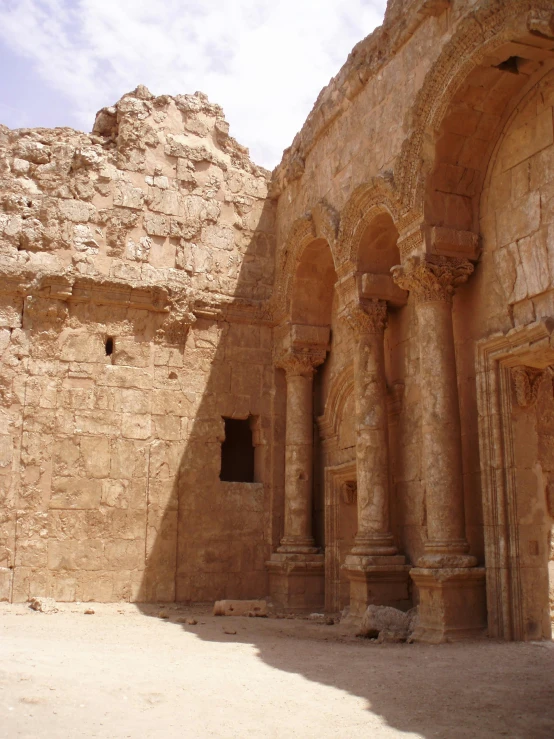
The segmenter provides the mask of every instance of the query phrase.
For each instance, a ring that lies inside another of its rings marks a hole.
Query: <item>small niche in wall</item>
[[[220,480],[228,482],[243,482],[250,483],[254,482],[255,456],[255,448],[253,443],[252,418],[242,419],[224,418],[225,430],[225,439],[222,444],[221,451],[221,465]]]
[[[115,341],[113,337],[107,337],[105,341],[105,352],[106,356],[112,356],[114,351],[115,345]]]

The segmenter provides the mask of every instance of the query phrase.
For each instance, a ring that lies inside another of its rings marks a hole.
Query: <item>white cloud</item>
[[[336,74],[354,44],[373,30],[381,22],[387,0],[175,0],[4,0],[0,6],[0,39],[16,53],[29,59],[48,86],[64,94],[73,103],[76,120],[89,131],[96,111],[142,82],[156,94],[190,93],[200,89],[224,108],[233,136],[249,147],[255,162],[273,168],[306,118],[321,88]]]

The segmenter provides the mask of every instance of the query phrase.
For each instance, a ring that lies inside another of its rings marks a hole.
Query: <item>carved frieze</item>
[[[414,294],[418,302],[450,302],[457,286],[465,283],[473,271],[474,267],[467,259],[454,258],[427,255],[409,258],[404,265],[399,265],[392,268],[392,276],[398,286]]]

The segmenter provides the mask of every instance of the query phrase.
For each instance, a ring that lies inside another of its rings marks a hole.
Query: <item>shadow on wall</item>
[[[268,590],[265,563],[279,534],[282,503],[278,481],[273,480],[269,440],[276,435],[271,427],[280,423],[283,411],[273,405],[285,400],[283,393],[274,393],[274,372],[272,364],[272,327],[263,318],[263,303],[269,298],[274,274],[267,274],[267,264],[274,259],[274,205],[266,201],[249,243],[244,250],[233,296],[215,295],[212,301],[221,306],[220,315],[214,316],[205,292],[193,307],[198,318],[189,331],[185,347],[162,348],[169,360],[161,367],[156,398],[157,439],[150,444],[147,508],[146,564],[137,602],[198,602],[226,598],[247,598],[265,596]],[[225,418],[250,420],[255,451],[254,482],[221,482],[221,444],[225,438]]]
[[[339,690],[365,700],[364,709],[382,718],[386,725],[400,732],[419,737],[448,739],[473,737],[492,739],[499,736],[545,738],[554,735],[554,706],[551,699],[554,682],[552,667],[552,644],[525,645],[488,640],[437,646],[418,644],[375,644],[364,639],[342,642],[333,633],[334,627],[310,625],[296,620],[265,621],[261,626],[249,619],[209,619],[205,625],[181,627],[188,632],[207,642],[254,645],[259,658],[269,667],[282,672],[299,675],[312,682]],[[220,621],[239,633],[233,636],[223,634]],[[339,736],[354,736],[356,727],[349,726]],[[248,678],[243,673],[241,681],[242,689],[248,690]],[[323,713],[333,710],[332,705],[319,706]],[[253,696],[260,686],[252,686]]]

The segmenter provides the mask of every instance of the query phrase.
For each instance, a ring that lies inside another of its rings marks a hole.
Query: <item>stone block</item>
[[[52,493],[50,503],[51,509],[96,509],[100,503],[102,482],[95,480],[91,480],[83,478],[67,477],[54,477],[52,481]]]
[[[13,569],[4,567],[0,567],[0,602],[10,602],[12,593],[12,585]]]
[[[411,568],[410,576],[419,590],[419,623],[413,635],[413,640],[431,643],[449,642],[486,636],[487,616],[485,590],[485,572],[484,568],[435,569]]]

